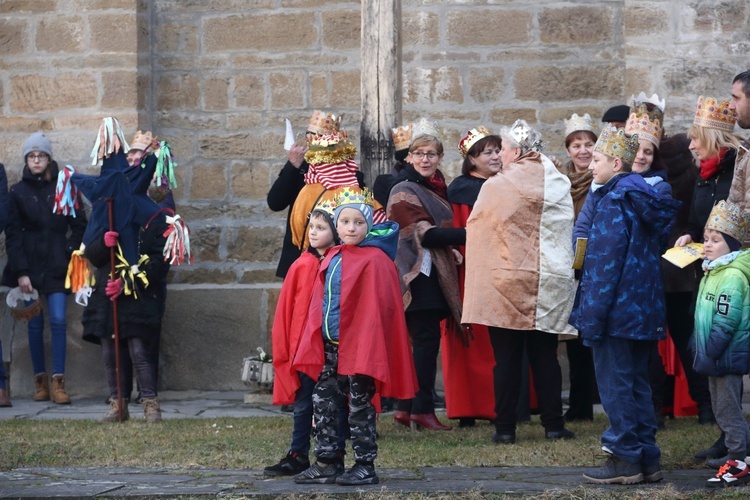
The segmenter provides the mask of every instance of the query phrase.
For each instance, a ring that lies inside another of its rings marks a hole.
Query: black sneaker
[[[715,476],[707,480],[706,485],[708,487],[720,487],[735,486],[746,483],[750,480],[750,467],[742,460],[738,460],[730,459],[719,469]]]
[[[277,463],[277,464],[263,468],[265,476],[291,476],[299,473],[310,467],[310,464],[307,456],[299,454],[298,452],[290,452]]]
[[[654,483],[663,480],[663,472],[660,463],[646,465],[648,464],[641,464],[644,482],[649,483]]]
[[[492,437],[492,442],[498,444],[514,444],[516,437],[514,433],[510,434],[503,434],[495,432]]]
[[[340,463],[336,462],[329,464],[323,464],[317,462],[302,472],[294,476],[293,481],[298,484],[332,484],[336,482],[336,479],[344,473],[344,469]]]
[[[609,455],[604,465],[597,469],[593,469],[588,471],[583,474],[584,479],[588,482],[596,484],[634,484],[642,482],[644,478],[641,468],[640,463],[630,463],[620,459],[613,455]]]
[[[335,479],[335,483],[341,485],[361,485],[378,484],[379,480],[373,465],[367,465],[359,463],[356,463],[353,467]]]
[[[552,440],[571,439],[575,438],[575,434],[567,428],[563,428],[562,430],[556,431],[545,431],[545,435],[546,439]]]
[[[726,456],[728,454],[728,450],[725,444],[725,434],[722,432],[719,438],[708,448],[700,451],[694,454],[694,459],[696,463],[702,463],[707,460]]]

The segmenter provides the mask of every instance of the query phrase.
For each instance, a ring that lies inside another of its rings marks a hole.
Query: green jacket
[[[717,377],[729,374],[747,374],[750,370],[750,251],[732,252],[708,264],[708,268],[701,282],[696,305],[694,330],[691,342],[694,358],[693,369],[704,375]]]

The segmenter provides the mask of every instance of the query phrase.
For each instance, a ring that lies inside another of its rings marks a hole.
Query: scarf
[[[359,168],[356,162],[352,159],[347,159],[338,163],[330,163],[310,164],[307,172],[304,176],[305,184],[311,184],[320,183],[328,190],[346,186],[354,186],[358,185],[356,174]]]
[[[593,177],[593,172],[590,170],[586,170],[582,172],[577,172],[573,167],[567,175],[571,183],[571,196],[575,205],[579,200],[584,199],[588,193],[592,183]]]
[[[720,169],[722,160],[724,159],[727,153],[727,149],[723,149],[718,155],[707,160],[700,160],[700,175],[702,179],[707,180],[713,177],[718,171]]]
[[[411,164],[406,164],[404,169],[407,173],[407,178],[424,186],[435,193],[443,199],[447,200],[447,186],[443,174],[437,169],[431,178],[426,178],[419,174]]]

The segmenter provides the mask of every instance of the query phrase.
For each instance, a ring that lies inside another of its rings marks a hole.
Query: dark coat
[[[727,199],[732,182],[736,155],[736,150],[729,148],[716,174],[709,179],[698,178],[694,190],[688,223],[684,234],[689,234],[694,242],[702,242],[704,229],[713,206],[719,201]]]
[[[149,262],[138,267],[145,272],[149,284],[146,288],[141,281],[136,279],[138,299],[130,295],[121,294],[117,300],[120,338],[124,339],[132,337],[156,338],[160,332],[166,301],[166,280],[170,265],[165,261],[162,253],[167,239],[163,235],[169,226],[166,222],[164,211],[160,211],[146,226],[141,229],[139,237],[139,252],[141,256],[148,255]],[[83,338],[89,342],[100,343],[100,338],[113,334],[112,304],[105,292],[110,270],[110,249],[104,246],[103,234],[85,248],[85,256],[95,268],[96,283],[82,316]]]
[[[4,165],[0,162],[0,233],[5,230],[8,218],[8,194],[7,177]]]
[[[296,168],[291,162],[287,161],[267,195],[267,203],[269,208],[276,212],[288,209],[288,213],[280,258],[276,273],[277,277],[284,278],[293,262],[299,257],[301,252],[292,242],[292,235],[289,221],[293,205],[299,193],[305,184],[304,176],[309,166],[304,160],[300,168]]]
[[[4,270],[2,280],[3,285],[14,287],[18,286],[18,277],[29,276],[33,287],[43,294],[65,292],[65,278],[70,257],[73,251],[79,248],[87,222],[85,211],[79,210],[76,217],[53,214],[53,209],[58,168],[56,162],[51,162],[49,168],[52,180],[44,180],[43,174],[33,175],[28,167],[24,167],[22,180],[10,188],[8,203],[8,223],[6,229],[6,248],[8,256],[8,262]],[[68,238],[68,229],[72,232]]]
[[[639,174],[632,173],[617,175],[596,191],[601,196],[594,212],[579,286],[570,322],[579,332],[585,344],[593,346],[605,336],[634,340],[659,340],[666,337],[664,290],[661,272],[661,257],[681,202],[657,194]]]

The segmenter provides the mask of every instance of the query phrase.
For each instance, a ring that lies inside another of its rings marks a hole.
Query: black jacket
[[[694,242],[702,242],[704,229],[713,206],[719,201],[727,199],[733,178],[736,155],[736,150],[729,148],[716,174],[707,180],[698,177],[693,194],[688,223],[685,233],[689,234]]]
[[[299,193],[305,185],[304,176],[309,166],[304,160],[299,170],[291,162],[287,161],[267,195],[267,204],[271,210],[277,212],[288,208],[288,213],[280,260],[276,272],[276,276],[281,278],[285,277],[291,264],[300,256],[300,250],[293,244],[289,218],[294,203]]]
[[[133,337],[154,338],[159,334],[164,313],[166,300],[166,280],[170,267],[162,255],[166,239],[163,235],[169,226],[166,222],[165,213],[161,212],[141,229],[139,239],[139,254],[149,256],[149,262],[139,266],[140,271],[145,271],[149,286],[144,286],[140,280],[136,279],[137,299],[130,295],[121,294],[117,300],[120,339],[125,339]],[[105,289],[110,276],[110,249],[104,246],[103,234],[85,248],[85,256],[95,268],[96,283],[82,316],[83,338],[89,342],[100,343],[100,338],[113,335],[112,303],[106,295]]]
[[[33,175],[28,167],[24,167],[22,180],[11,187],[8,200],[8,222],[6,228],[6,247],[8,262],[3,273],[2,284],[11,287],[17,287],[19,276],[29,276],[33,287],[43,294],[65,292],[65,278],[69,261],[72,251],[79,248],[87,222],[85,211],[81,208],[76,217],[53,214],[54,197],[58,170],[56,162],[51,162],[50,167],[51,180],[45,181],[42,175]],[[68,238],[68,229],[72,232]]]

